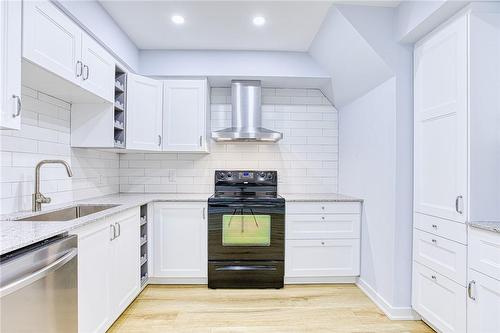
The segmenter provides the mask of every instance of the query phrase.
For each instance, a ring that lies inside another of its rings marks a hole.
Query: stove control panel
[[[215,180],[216,184],[221,182],[226,183],[232,183],[255,184],[262,183],[273,184],[277,184],[277,171],[245,171],[241,170],[231,171],[216,170],[215,173]]]

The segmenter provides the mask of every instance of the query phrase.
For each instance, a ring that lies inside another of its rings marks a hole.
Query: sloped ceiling
[[[331,84],[322,89],[333,104],[338,107],[345,105],[374,88],[394,75],[391,69],[382,59],[339,10],[337,7],[331,7],[318,33],[312,43],[309,52],[312,57],[331,77]]]

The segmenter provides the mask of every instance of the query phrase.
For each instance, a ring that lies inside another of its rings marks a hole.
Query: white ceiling
[[[126,1],[100,0],[101,4],[136,45],[140,49],[205,50],[264,50],[287,51],[307,51],[332,3],[328,1],[144,1]],[[265,16],[267,23],[259,28],[253,25],[252,18],[257,15]],[[182,25],[176,25],[171,22],[171,15],[183,15],[186,22]]]

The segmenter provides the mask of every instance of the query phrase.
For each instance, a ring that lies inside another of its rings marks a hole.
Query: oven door
[[[284,260],[285,214],[285,202],[254,203],[242,202],[218,203],[209,201],[208,212],[208,260]]]

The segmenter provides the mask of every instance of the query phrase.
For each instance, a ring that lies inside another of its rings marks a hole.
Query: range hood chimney
[[[211,136],[216,141],[220,142],[224,141],[241,142],[276,142],[283,138],[283,133],[272,131],[261,127],[261,82],[254,80],[234,80],[231,82],[232,100],[232,127],[213,132]]]

